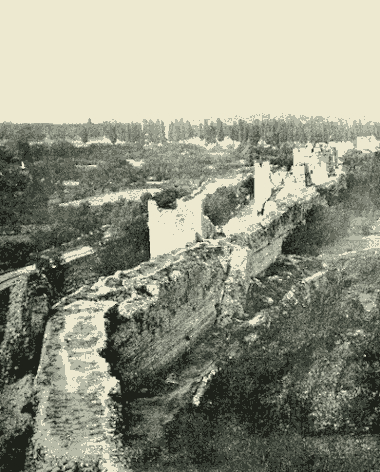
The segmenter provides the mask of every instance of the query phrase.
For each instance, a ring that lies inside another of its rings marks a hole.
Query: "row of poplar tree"
[[[181,141],[197,137],[204,140],[206,144],[221,142],[227,137],[234,141],[243,142],[249,141],[253,144],[257,144],[262,138],[267,144],[278,146],[285,142],[352,141],[358,136],[366,136],[373,135],[380,138],[380,125],[372,122],[364,124],[354,121],[352,125],[342,120],[334,122],[325,120],[321,117],[300,119],[293,117],[288,119],[256,119],[249,122],[241,119],[228,123],[223,122],[218,118],[216,122],[204,119],[203,123],[195,125],[181,119],[170,123],[167,130],[162,120],[145,120],[141,123],[133,122],[129,123],[107,122],[93,124],[89,118],[87,124],[64,124],[60,125],[46,124],[40,124],[18,125],[10,123],[0,123],[0,139],[9,139],[13,136],[22,134],[26,141],[40,141],[47,137],[55,141],[70,138],[74,140],[79,136],[84,144],[91,140],[106,137],[114,144],[118,141],[143,144],[152,143],[160,143]]]
[[[241,119],[230,124],[224,123],[218,118],[216,122],[207,120],[196,125],[182,119],[169,123],[167,138],[163,121],[143,120],[143,123],[130,123],[124,124],[118,123],[110,124],[105,129],[105,136],[109,138],[112,143],[116,143],[117,140],[135,143],[140,142],[140,144],[173,142],[186,140],[196,137],[204,140],[206,144],[221,142],[227,137],[234,141],[238,141],[243,143],[248,141],[255,145],[261,140],[274,146],[280,146],[284,143],[305,142],[353,141],[359,136],[368,136],[373,135],[380,138],[380,126],[374,123],[363,124],[355,121],[350,125],[346,122],[332,122],[320,119],[310,119],[306,121],[278,119],[254,120],[250,122]],[[86,143],[90,134],[89,124],[82,127],[81,139]]]

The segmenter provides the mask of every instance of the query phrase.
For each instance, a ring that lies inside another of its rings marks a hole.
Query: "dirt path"
[[[161,189],[153,188],[147,188],[145,189],[132,189],[121,191],[115,192],[111,192],[107,194],[90,197],[83,199],[64,203],[60,203],[59,206],[65,207],[66,206],[78,206],[82,203],[87,201],[93,206],[100,206],[108,202],[115,202],[121,197],[130,200],[138,201],[143,193],[149,192],[153,195],[161,191]]]

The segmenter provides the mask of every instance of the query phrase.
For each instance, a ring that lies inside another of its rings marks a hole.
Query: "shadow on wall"
[[[342,204],[337,204],[339,205],[330,207],[321,205],[313,208],[306,214],[306,224],[300,223],[284,240],[282,246],[282,254],[289,254],[316,256],[320,254],[323,247],[333,243],[347,235],[349,224],[349,219],[345,210]]]

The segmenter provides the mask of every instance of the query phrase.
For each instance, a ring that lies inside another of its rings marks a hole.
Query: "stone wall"
[[[188,243],[194,242],[196,233],[202,234],[202,219],[203,215],[202,208],[202,198],[198,196],[193,199],[186,201],[182,199],[177,201],[177,208],[173,210],[159,208],[154,200],[148,200],[150,247],[151,258],[161,254],[165,254],[175,249],[183,247]]]
[[[196,233],[204,238],[210,238],[210,230],[208,222],[204,222],[203,204],[206,196],[214,194],[217,189],[221,187],[235,187],[238,194],[238,187],[248,176],[240,173],[239,175],[228,179],[218,179],[204,184],[189,197],[185,197],[177,201],[177,209],[160,209],[154,200],[148,201],[149,224],[150,240],[150,248],[151,258],[167,253],[180,248],[184,248],[186,244],[196,242]],[[263,205],[270,197],[274,186],[270,177],[271,172],[269,162],[255,163],[253,174],[255,179],[254,198],[254,203],[256,211],[261,211]]]
[[[332,179],[321,188],[309,187],[297,192],[284,188],[259,223],[248,214],[255,204],[248,205],[230,226],[225,238],[192,243],[164,255],[159,255],[131,270],[119,271],[109,277],[101,277],[97,283],[85,285],[56,304],[46,327],[41,358],[36,377],[34,367],[24,373],[19,389],[7,391],[7,397],[21,398],[24,405],[18,413],[23,416],[24,406],[34,403],[25,393],[32,391],[38,408],[28,459],[34,470],[76,470],[78,464],[89,464],[97,470],[122,471],[129,467],[118,455],[116,427],[117,403],[113,399],[119,395],[126,404],[144,389],[159,389],[170,384],[166,377],[176,363],[187,357],[208,333],[224,329],[234,323],[244,323],[250,316],[247,307],[252,279],[272,263],[280,253],[283,239],[297,225],[305,220],[307,212],[316,205],[326,205],[325,194],[333,193],[339,184],[337,179]],[[20,283],[11,296],[12,315],[3,340],[6,354],[5,371],[10,379],[17,380],[16,367],[30,363],[35,347],[23,336],[14,336],[18,350],[14,349],[10,340],[16,331],[22,333],[26,311],[18,308],[25,305],[25,284]],[[165,401],[180,405],[183,398],[198,390],[198,383],[212,371],[212,362],[203,356],[189,367],[182,380]],[[28,326],[36,332],[44,326],[41,317],[35,316]],[[45,294],[41,291],[34,295],[40,306]],[[221,338],[217,338],[222,351],[226,349]],[[185,361],[180,363],[182,371],[187,365]]]
[[[152,259],[131,270],[118,272],[113,276],[101,279],[94,286],[84,286],[76,293],[63,299],[57,306],[57,311],[76,300],[95,301],[109,300],[115,302],[115,310],[107,316],[108,336],[107,356],[115,374],[126,388],[140,388],[150,376],[167,367],[187,351],[200,335],[216,323],[224,324],[235,317],[244,317],[244,306],[250,279],[263,270],[280,254],[283,239],[296,225],[305,220],[306,214],[314,205],[326,204],[325,199],[313,188],[309,188],[299,195],[284,195],[276,203],[276,208],[259,223],[253,223],[248,219],[223,240],[206,240]],[[332,180],[326,187],[335,187]]]

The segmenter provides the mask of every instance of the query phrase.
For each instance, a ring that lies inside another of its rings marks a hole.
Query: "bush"
[[[240,203],[236,195],[236,190],[232,187],[225,187],[225,186],[217,189],[213,195],[207,195],[204,201],[204,213],[210,220],[214,226],[223,226],[229,221],[233,213]]]
[[[270,163],[275,166],[282,167],[280,168],[285,167],[288,172],[290,171],[293,165],[293,154],[291,155],[281,154],[277,157],[274,157],[270,159]]]
[[[3,236],[0,240],[0,260],[1,268],[5,270],[11,269],[24,266],[28,262],[30,258],[30,254],[33,250],[33,244],[31,238],[28,236],[23,236]]]
[[[30,235],[31,243],[32,241],[33,252],[40,252],[53,247],[55,248],[60,246],[64,243],[70,242],[80,236],[81,232],[77,229],[67,225],[58,223],[53,225],[47,229],[38,228]]]
[[[126,270],[135,267],[145,261],[148,261],[150,257],[149,247],[142,247],[143,243],[137,243],[127,235],[125,235],[121,238],[115,236],[106,242],[104,246],[99,249],[96,255],[96,261],[94,269],[97,276],[106,276],[114,274],[117,270]],[[146,236],[142,239],[146,241]]]
[[[240,188],[245,190],[245,191],[249,196],[251,200],[254,196],[255,180],[254,176],[250,175],[240,184]]]
[[[63,140],[61,140],[53,142],[50,148],[50,155],[55,157],[62,158],[71,157],[75,157],[77,153],[77,148],[71,143],[67,141]]]
[[[156,194],[152,199],[156,202],[158,207],[164,209],[173,209],[177,208],[176,200],[181,198],[190,194],[190,191],[186,189],[181,188],[175,187],[168,188]]]
[[[148,213],[148,201],[154,198],[150,192],[145,192],[145,193],[141,195],[140,199],[143,210],[144,211],[147,213]]]
[[[8,164],[11,163],[12,160],[14,156],[14,154],[11,149],[7,146],[1,145],[0,148],[0,161],[2,161]]]
[[[37,261],[37,270],[42,274],[46,275],[49,282],[53,291],[53,299],[50,301],[53,303],[57,302],[62,295],[63,295],[65,280],[66,267],[60,250],[56,250],[49,257],[43,256]]]
[[[41,160],[49,154],[49,149],[47,145],[45,144],[32,144],[34,145],[30,145],[30,152],[33,162],[39,161]]]
[[[110,275],[118,270],[126,270],[133,267],[150,258],[150,246],[148,220],[148,215],[146,211],[146,207],[140,202],[132,202],[125,199],[120,199],[113,208],[111,216],[113,231],[113,235],[97,253],[97,259],[95,271],[99,276]]]

